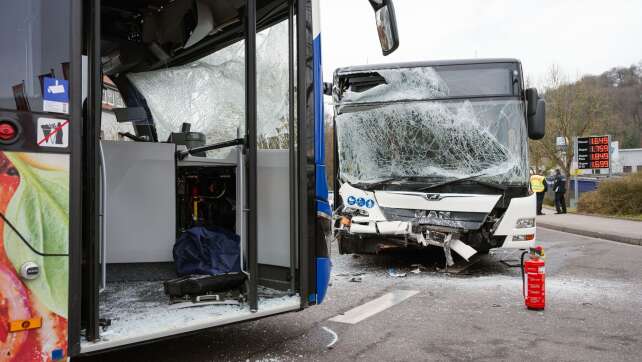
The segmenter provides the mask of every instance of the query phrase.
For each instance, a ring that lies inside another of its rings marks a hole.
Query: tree
[[[608,93],[589,78],[585,77],[576,82],[570,82],[567,76],[556,66],[552,66],[549,71],[544,91],[547,107],[547,128],[546,135],[542,140],[534,142],[531,150],[535,149],[535,156],[540,152],[540,159],[545,157],[549,159],[567,175],[570,175],[571,167],[574,156],[573,141],[575,137],[587,135],[595,131],[600,123],[609,122],[612,116],[611,102]],[[566,152],[560,152],[557,147],[556,142],[557,137],[563,137],[567,142]]]
[[[528,145],[530,164],[532,170],[539,174],[544,173],[548,170],[554,167],[549,159],[545,150],[542,143],[534,140],[529,140]]]

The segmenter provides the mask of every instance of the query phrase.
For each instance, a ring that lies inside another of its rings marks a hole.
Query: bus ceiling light
[[[516,228],[520,229],[523,228],[531,228],[535,227],[535,218],[521,218],[517,220],[516,224]]]

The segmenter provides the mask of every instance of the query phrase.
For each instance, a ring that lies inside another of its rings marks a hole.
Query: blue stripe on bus
[[[325,165],[325,154],[324,150],[325,146],[324,121],[323,85],[321,62],[321,36],[319,35],[313,39],[313,61],[314,101],[315,115],[314,119],[315,129],[315,157],[316,171],[315,175],[316,183],[316,199],[327,203],[328,197],[328,189]],[[323,212],[323,210],[316,210]]]
[[[325,297],[330,279],[331,269],[331,260],[327,257],[317,257],[316,268],[317,273],[316,274],[317,293],[316,298],[316,304],[321,304]]]
[[[317,212],[323,213],[331,216],[332,212],[328,202],[328,188],[326,175],[325,158],[324,108],[323,97],[323,83],[321,63],[321,38],[319,33],[313,40],[313,63],[314,103],[314,121],[315,143],[314,147],[315,163],[315,177],[316,183],[315,188]],[[323,302],[327,291],[330,278],[331,268],[331,263],[329,257],[316,257],[316,293],[309,296],[310,300],[319,304]]]
[[[326,215],[329,219],[332,215],[332,211],[330,206],[328,202],[326,201],[317,200],[316,203],[317,212],[320,213],[326,214]]]
[[[317,204],[321,203],[328,204],[328,187],[326,179],[326,166],[322,164],[316,164],[316,179],[321,181],[317,181],[316,189],[317,195]],[[324,206],[322,210],[317,206],[317,212],[321,212],[327,214],[328,218],[332,215],[331,210],[327,209]],[[324,195],[326,196],[319,196]]]

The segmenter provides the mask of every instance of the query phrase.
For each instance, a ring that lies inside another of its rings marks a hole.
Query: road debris
[[[362,282],[362,277],[356,276],[351,278],[348,280],[351,282]]]
[[[387,271],[389,276],[392,277],[399,278],[408,276],[407,275],[407,273],[396,272],[398,271],[396,269],[391,267]]]
[[[352,277],[361,276],[367,274],[364,272],[355,272],[353,273],[340,273],[335,275],[335,276],[340,277]]]

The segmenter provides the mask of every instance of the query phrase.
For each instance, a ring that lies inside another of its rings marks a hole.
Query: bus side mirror
[[[529,138],[535,140],[542,139],[545,134],[545,120],[546,106],[544,98],[539,98],[536,103],[535,112],[532,116],[528,116],[528,132]]]
[[[374,10],[377,29],[383,55],[386,56],[395,51],[399,45],[399,39],[395,14],[392,0],[369,0],[370,3]]]
[[[527,117],[531,117],[535,115],[537,111],[537,106],[539,98],[537,89],[535,88],[529,88],[525,90],[525,96],[527,104]]]

